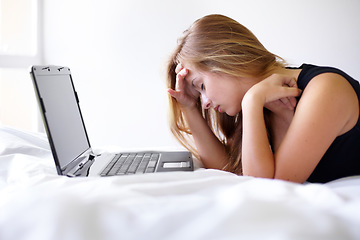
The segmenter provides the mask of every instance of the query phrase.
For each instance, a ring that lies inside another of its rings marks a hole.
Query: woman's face
[[[244,96],[247,91],[255,82],[248,79],[244,79],[239,77],[235,77],[223,74],[209,72],[197,71],[190,66],[185,66],[189,71],[185,78],[187,83],[194,89],[199,92],[202,102],[202,106],[204,109],[213,108],[217,111],[224,112],[230,116],[234,116],[241,111],[241,103]]]

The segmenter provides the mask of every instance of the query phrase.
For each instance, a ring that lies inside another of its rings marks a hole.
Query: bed
[[[0,240],[34,239],[38,240],[77,239],[157,239],[207,239],[277,239],[317,239],[360,239],[360,176],[356,176],[337,180],[326,184],[298,184],[282,181],[239,176],[224,171],[203,169],[199,167],[193,172],[162,173],[116,177],[107,177],[71,178],[57,175],[47,139],[44,134],[23,131],[0,125]]]

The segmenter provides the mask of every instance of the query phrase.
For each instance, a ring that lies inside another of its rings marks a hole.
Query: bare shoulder
[[[275,153],[276,168],[275,177],[277,178],[300,182],[304,182],[311,174],[322,157],[335,139],[337,137],[353,128],[358,120],[359,114],[359,104],[356,93],[349,82],[340,75],[332,73],[324,73],[313,78],[306,87],[298,103],[294,116],[287,132],[277,151]]]
[[[326,116],[331,117],[332,115],[335,117],[330,119],[336,120],[336,118],[340,118],[339,125],[342,119],[344,126],[339,130],[338,136],[348,131],[355,125],[358,120],[359,114],[359,102],[355,91],[349,82],[341,75],[334,73],[323,73],[313,78],[305,89],[299,103],[301,108],[302,101],[308,110],[310,105],[315,108],[314,110],[324,114]]]

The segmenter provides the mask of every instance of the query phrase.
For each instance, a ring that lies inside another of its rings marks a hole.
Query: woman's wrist
[[[196,104],[192,105],[187,105],[183,106],[185,105],[180,106],[181,111],[185,113],[186,114],[190,114],[194,112],[199,112],[199,111]]]
[[[258,107],[262,109],[264,107],[265,101],[265,97],[260,94],[258,94],[253,91],[250,91],[253,89],[250,89],[245,95],[242,101],[242,110],[244,110],[248,108],[253,108]]]

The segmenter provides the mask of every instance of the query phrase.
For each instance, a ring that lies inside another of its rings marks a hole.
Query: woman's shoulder
[[[359,120],[359,90],[360,90],[358,82],[356,87],[352,86],[357,84],[355,83],[351,83],[347,77],[337,71],[320,71],[319,69],[310,71],[317,71],[317,74],[312,74],[312,75],[303,91],[300,101],[304,102],[308,102],[307,107],[312,106],[316,108],[318,112],[325,109],[324,114],[328,115],[334,122],[337,117],[343,119],[344,126],[338,135],[340,135],[352,129]],[[333,114],[329,113],[333,111]]]

